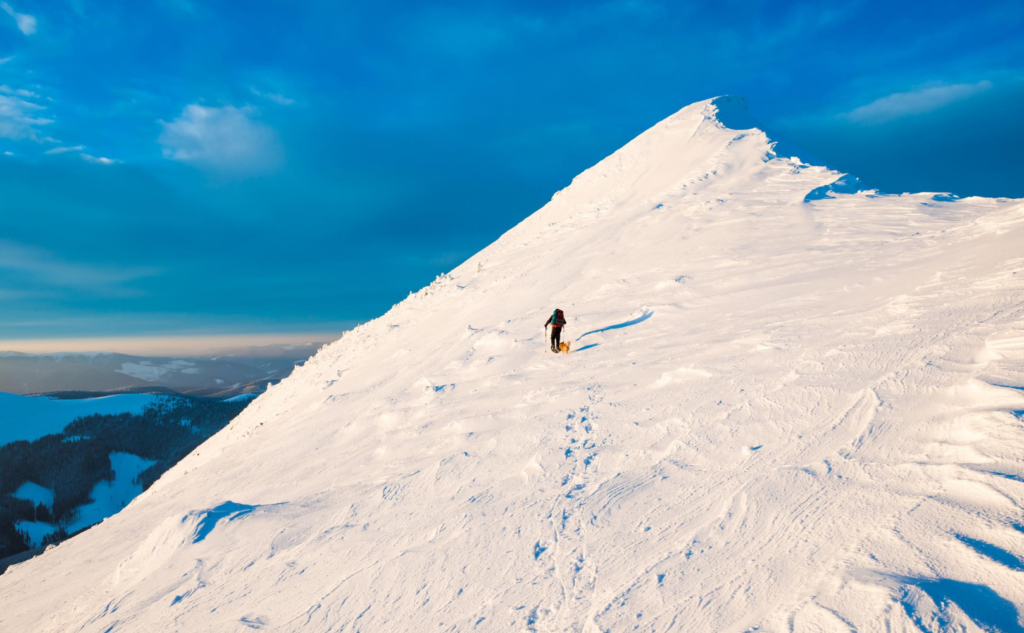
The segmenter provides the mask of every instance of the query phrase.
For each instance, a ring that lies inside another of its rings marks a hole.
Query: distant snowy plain
[[[829,187],[841,174],[774,153],[767,135],[742,123],[742,103],[722,98],[685,107],[579,177],[543,208],[451,273],[323,350],[113,518],[0,577],[0,631],[800,631],[1024,631],[1024,214],[1022,201],[919,194],[885,195]],[[555,306],[566,310],[574,354],[550,353],[541,324]]]
[[[26,396],[0,392],[0,445],[19,440],[34,440],[49,434],[58,433],[76,418],[95,414],[140,413],[148,406],[159,400],[164,396],[141,394],[126,394],[84,399],[60,399],[41,396]]]

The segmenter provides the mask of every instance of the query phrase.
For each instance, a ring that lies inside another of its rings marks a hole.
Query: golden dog
[[[559,347],[561,352],[567,354],[570,352],[570,343],[568,342],[563,342],[565,343],[560,343]]]

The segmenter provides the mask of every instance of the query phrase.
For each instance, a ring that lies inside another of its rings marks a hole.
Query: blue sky
[[[374,316],[489,243],[539,206],[574,176],[657,121],[691,102],[727,93],[747,96],[752,112],[770,128],[837,167],[887,191],[930,190],[996,196],[1024,196],[1024,37],[1024,2],[863,2],[800,3],[745,1],[690,3],[626,0],[575,2],[199,2],[195,0],[6,0],[0,8],[0,347],[18,347],[18,341],[127,336],[152,337],[336,332]]]

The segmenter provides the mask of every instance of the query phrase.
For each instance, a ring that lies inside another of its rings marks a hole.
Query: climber
[[[552,327],[551,336],[551,348],[553,352],[560,353],[560,339],[561,331],[566,322],[562,309],[555,309],[551,317],[545,323],[545,334],[549,325]]]

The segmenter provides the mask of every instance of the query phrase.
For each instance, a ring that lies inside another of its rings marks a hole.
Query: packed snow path
[[[1024,631],[1024,389],[1024,206],[1020,201],[869,193],[805,196],[840,177],[833,171],[774,156],[762,131],[726,128],[739,104],[725,99],[689,105],[577,178],[550,203],[456,270],[323,350],[115,517],[0,578],[0,630],[25,631],[781,631]],[[565,309],[575,353],[552,355],[540,324],[555,306]]]

